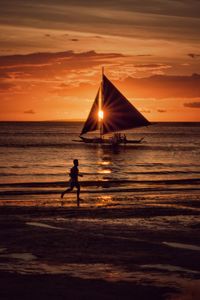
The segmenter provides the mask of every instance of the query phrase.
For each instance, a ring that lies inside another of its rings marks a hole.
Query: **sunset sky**
[[[1,104],[0,121],[9,120],[85,120],[95,97],[101,78],[101,66],[105,67],[105,73],[129,100],[151,121],[200,121],[200,0],[103,0],[99,1],[85,0],[0,0],[0,98]]]

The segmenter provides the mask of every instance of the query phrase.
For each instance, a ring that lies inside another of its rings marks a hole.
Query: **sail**
[[[104,113],[102,133],[105,134],[111,132],[119,131],[133,128],[137,127],[150,125],[149,121],[123,96],[120,92],[108,79],[104,74],[103,77],[103,111]]]
[[[83,127],[82,131],[80,135],[82,135],[88,132],[97,130],[98,128],[98,110],[99,110],[98,106],[99,98],[100,89],[99,89],[93,104],[87,119]]]

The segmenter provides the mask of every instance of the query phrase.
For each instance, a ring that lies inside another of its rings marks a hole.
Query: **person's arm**
[[[71,168],[69,174],[68,172],[70,179],[72,176],[72,170]]]
[[[83,175],[79,173],[79,169],[78,171],[78,175],[79,177],[83,177]]]

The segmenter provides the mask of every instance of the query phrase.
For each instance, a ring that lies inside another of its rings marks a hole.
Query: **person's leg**
[[[61,198],[63,198],[65,193],[67,193],[71,191],[72,191],[74,186],[71,184],[70,187],[61,193]]]
[[[80,205],[80,198],[77,198],[77,207],[81,206]]]
[[[79,208],[80,202],[80,184],[78,183],[76,184],[77,192],[77,205]]]

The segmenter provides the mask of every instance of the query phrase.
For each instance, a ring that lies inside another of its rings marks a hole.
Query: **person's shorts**
[[[70,187],[73,189],[75,186],[78,190],[80,187],[80,186],[79,182],[75,181],[70,181],[69,184],[70,182]]]

